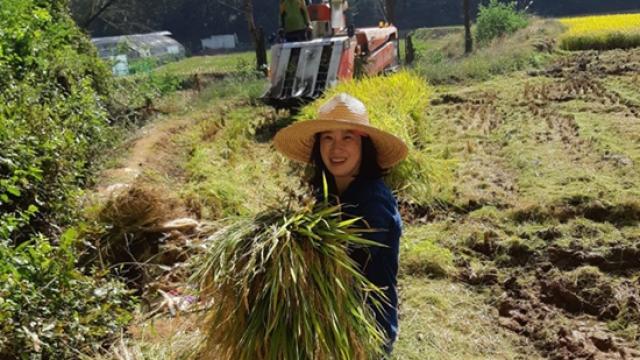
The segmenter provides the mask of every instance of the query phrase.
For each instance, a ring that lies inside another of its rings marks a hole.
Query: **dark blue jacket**
[[[343,205],[342,210],[347,216],[362,217],[371,228],[381,230],[377,232],[364,232],[361,237],[383,244],[384,247],[370,247],[352,251],[351,256],[359,265],[366,278],[379,287],[383,288],[388,300],[382,311],[376,311],[376,316],[378,323],[385,331],[389,340],[389,349],[397,337],[398,329],[398,304],[397,279],[399,256],[399,241],[402,231],[402,224],[395,197],[381,179],[355,179],[340,196],[340,201]]]

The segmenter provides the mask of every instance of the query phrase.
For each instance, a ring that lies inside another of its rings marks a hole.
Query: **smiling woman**
[[[398,333],[398,306],[397,283],[399,240],[403,229],[395,198],[382,179],[384,172],[405,158],[409,150],[403,141],[391,134],[369,125],[368,115],[364,104],[348,94],[340,93],[319,108],[317,119],[295,123],[277,133],[274,142],[277,150],[292,159],[311,164],[314,170],[310,185],[320,199],[325,175],[331,200],[342,205],[342,211],[345,217],[361,219],[360,227],[373,229],[361,236],[382,246],[353,248],[349,254],[366,278],[384,291],[384,298],[368,299],[372,303],[381,302],[383,307],[372,306],[378,325],[386,337],[385,352],[390,353]]]

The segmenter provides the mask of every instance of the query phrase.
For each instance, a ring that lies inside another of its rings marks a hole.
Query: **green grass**
[[[242,72],[249,72],[255,70],[255,54],[252,50],[247,52],[233,53],[208,56],[198,56],[190,57],[180,61],[167,64],[156,69],[155,72],[160,74],[169,73],[175,76],[180,76],[198,74],[222,74]]]
[[[288,189],[298,189],[295,177],[291,175],[290,162],[275,152],[270,144],[257,141],[263,131],[262,126],[278,119],[271,109],[265,107],[246,104],[226,108],[223,104],[202,115],[194,127],[185,135],[184,140],[188,148],[192,149],[184,167],[189,180],[181,190],[181,196],[189,205],[190,209],[202,217],[212,219],[231,215],[252,214],[278,202],[284,195]]]
[[[401,268],[404,274],[423,276],[428,276],[436,278],[446,277],[453,274],[455,269],[454,262],[454,256],[450,250],[440,245],[438,241],[442,230],[438,223],[437,225],[429,225],[409,227],[403,237],[400,256],[401,260]]]
[[[393,358],[400,360],[490,359],[539,359],[531,345],[522,344],[516,335],[507,331],[496,324],[497,311],[484,302],[483,296],[468,289],[463,285],[444,280],[432,280],[415,277],[405,277],[400,280],[400,335],[394,349]]]
[[[442,31],[423,29],[417,29],[414,42],[418,59],[413,66],[419,74],[423,76],[432,84],[453,83],[471,80],[475,81],[488,79],[496,75],[505,74],[530,67],[538,67],[544,64],[550,57],[546,49],[553,48],[552,39],[562,31],[562,26],[554,20],[536,20],[528,27],[518,31],[512,36],[497,39],[481,47],[475,42],[475,50],[471,56],[464,56],[464,32],[462,28],[453,28]]]

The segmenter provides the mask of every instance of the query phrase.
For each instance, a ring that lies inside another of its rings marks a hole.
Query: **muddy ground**
[[[458,254],[458,279],[489,295],[488,300],[498,311],[500,325],[533,343],[543,356],[553,359],[640,359],[640,236],[636,230],[640,216],[637,175],[640,119],[640,50],[629,51],[587,52],[562,56],[542,70],[531,71],[521,76],[458,89],[447,88],[433,99],[428,117],[435,122],[434,132],[450,138],[462,160],[457,172],[453,211],[409,209],[408,216],[419,222],[449,222],[454,229],[446,236],[454,239],[452,247]]]

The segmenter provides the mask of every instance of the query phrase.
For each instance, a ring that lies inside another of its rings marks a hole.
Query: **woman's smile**
[[[325,132],[320,135],[320,151],[322,159],[326,167],[336,179],[343,178],[342,180],[350,180],[358,174],[361,158],[361,137],[350,130],[334,130]]]

